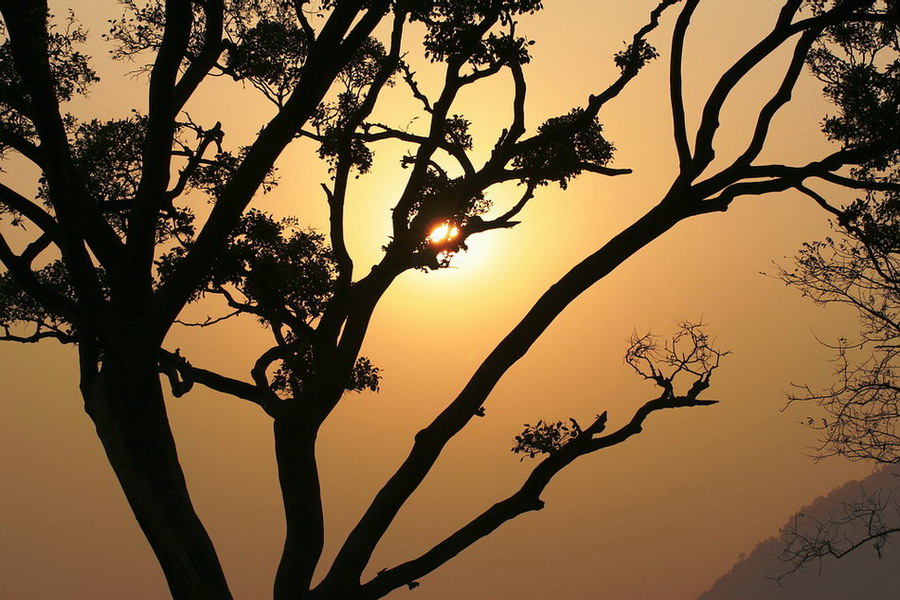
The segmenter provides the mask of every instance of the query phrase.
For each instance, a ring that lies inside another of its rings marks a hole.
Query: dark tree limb
[[[60,233],[58,224],[54,218],[36,203],[26,198],[17,192],[0,182],[0,203],[10,209],[20,214],[40,228],[42,232],[46,233],[54,237],[54,240],[59,240]]]
[[[50,289],[40,282],[30,267],[28,260],[24,260],[13,252],[4,237],[0,234],[0,261],[17,283],[49,312],[60,315],[71,321],[76,321],[79,311],[75,303],[70,299]]]
[[[202,4],[205,17],[205,25],[202,48],[198,54],[192,58],[187,68],[174,87],[174,105],[177,110],[181,110],[196,90],[200,84],[215,66],[224,48],[223,43],[224,17],[225,6],[223,0],[205,0]]]
[[[691,161],[691,151],[687,136],[683,92],[683,85],[682,66],[685,37],[693,14],[700,0],[688,0],[679,15],[674,28],[670,64],[670,101],[673,118],[674,140],[679,159],[680,169],[685,169]]]
[[[34,260],[54,242],[52,236],[46,233],[42,233],[38,238],[28,244],[19,257],[25,267],[31,268]]]
[[[305,14],[304,6],[309,3],[309,0],[292,0],[292,3],[297,20],[300,24],[305,36],[305,41],[310,45],[314,44],[316,35],[315,31]]]
[[[773,119],[779,110],[791,100],[793,90],[802,72],[811,48],[820,35],[823,28],[818,27],[805,30],[795,46],[791,61],[786,71],[781,84],[776,92],[760,111],[754,132],[746,150],[734,163],[737,167],[750,165],[752,161],[758,157],[764,146]]]
[[[27,159],[39,167],[44,167],[44,159],[40,147],[24,137],[14,132],[0,126],[0,146],[6,146],[14,150]]]
[[[674,396],[667,388],[660,397],[646,403],[638,409],[628,423],[611,434],[599,437],[606,428],[607,412],[598,415],[592,424],[541,461],[532,471],[520,489],[512,495],[494,505],[456,532],[419,557],[392,568],[382,570],[371,580],[362,586],[362,597],[367,600],[381,598],[399,587],[414,585],[417,580],[433,571],[481,539],[489,535],[504,523],[530,511],[541,510],[544,506],[541,495],[554,476],[581,456],[622,443],[643,431],[644,422],[652,412],[664,409],[713,405],[716,401],[698,399],[697,395],[708,385],[708,371],[699,380],[704,384],[694,386],[686,396]]]
[[[851,189],[878,191],[900,193],[900,183],[891,181],[867,180],[861,180],[850,177],[845,177],[833,172],[826,172],[817,176],[826,181]]]
[[[303,67],[299,83],[283,107],[268,123],[248,150],[244,159],[222,190],[221,196],[176,273],[164,283],[156,294],[158,307],[151,325],[160,340],[202,279],[211,262],[224,246],[233,227],[269,172],[276,159],[309,119],[328,90],[334,78],[355,50],[344,37],[360,10],[346,2],[339,2],[324,25]],[[377,24],[388,7],[388,0],[376,0],[355,26],[353,39],[354,43],[361,43]]]
[[[211,144],[220,142],[223,135],[220,122],[216,122],[212,129],[202,132],[197,148],[191,151],[186,149],[188,160],[186,165],[180,172],[176,183],[171,190],[166,193],[166,203],[170,204],[184,192],[190,179],[202,164],[209,164],[210,161],[204,161],[204,155]]]
[[[12,0],[2,0],[0,7],[7,29],[16,68],[31,96],[30,117],[41,141],[42,162],[50,194],[50,199],[65,235],[59,247],[69,263],[70,274],[80,292],[81,300],[91,305],[93,311],[99,310],[102,300],[102,294],[90,256],[83,245],[86,240],[95,256],[109,269],[115,269],[120,262],[122,243],[110,227],[79,179],[73,165],[65,127],[57,98],[53,75],[49,63],[47,19],[48,8],[45,0],[25,4]]]
[[[374,549],[401,507],[426,476],[449,440],[459,432],[480,410],[491,391],[506,371],[522,357],[558,315],[578,296],[617,267],[635,252],[666,231],[687,215],[676,212],[666,203],[655,208],[572,269],[545,293],[523,319],[486,358],[457,398],[427,427],[417,434],[410,455],[382,488],[339,552],[330,576],[337,578],[355,580],[362,573]]]
[[[63,344],[74,344],[78,342],[72,335],[48,324],[37,322],[35,325],[35,331],[30,335],[22,335],[14,334],[8,326],[2,326],[3,332],[0,336],[0,341],[11,341],[19,343],[37,343],[47,339],[54,339]]]
[[[692,180],[699,176],[713,160],[715,156],[713,141],[720,124],[720,113],[727,99],[734,88],[746,75],[800,29],[791,25],[792,20],[802,4],[802,0],[788,0],[783,7],[773,28],[764,38],[742,56],[723,74],[714,87],[704,106],[694,145],[694,159],[689,170],[684,173]]]
[[[346,293],[352,280],[353,272],[353,261],[347,249],[344,234],[344,212],[347,187],[352,166],[350,155],[352,140],[357,129],[372,113],[382,90],[387,85],[400,62],[404,26],[407,16],[406,12],[396,9],[393,18],[389,49],[383,64],[374,78],[362,103],[349,120],[341,134],[339,161],[335,172],[334,191],[330,193],[326,190],[329,202],[330,214],[330,235],[338,268],[338,287],[341,293]]]
[[[631,80],[635,78],[643,65],[640,61],[627,61],[618,78],[600,93],[590,95],[584,109],[577,119],[573,120],[568,127],[555,128],[550,132],[541,133],[520,141],[509,148],[510,156],[504,158],[504,163],[512,156],[524,153],[541,147],[548,142],[571,135],[579,128],[584,126],[597,116],[601,108],[620,94]],[[651,11],[649,21],[633,35],[629,49],[633,52],[642,47],[647,36],[659,26],[659,19],[666,10],[681,0],[663,0]]]
[[[400,68],[403,74],[402,78],[407,84],[414,98],[421,102],[425,111],[428,113],[433,113],[432,103],[421,91],[414,77],[416,73],[411,70],[409,66],[405,61],[400,61]]]
[[[833,206],[821,195],[801,184],[796,184],[794,188],[811,198],[822,208],[826,211],[837,217],[839,220],[843,220],[845,215],[844,211]]]
[[[202,385],[210,389],[248,401],[258,405],[270,416],[274,418],[283,413],[283,401],[269,389],[221,375],[215,372],[192,366],[178,351],[172,352],[161,350],[159,363],[161,372],[168,378],[173,396],[180,397],[190,391],[195,383]]]
[[[129,216],[127,236],[129,284],[126,288],[128,296],[127,302],[137,307],[146,308],[152,284],[150,269],[152,264],[158,218],[167,196],[172,160],[172,148],[177,127],[176,118],[183,102],[177,97],[176,86],[181,66],[186,57],[194,16],[191,3],[174,0],[165,2],[165,23],[161,42],[150,75],[146,134],[141,149],[141,175]],[[192,91],[189,86],[182,94],[185,102]],[[190,78],[198,79],[194,71]]]

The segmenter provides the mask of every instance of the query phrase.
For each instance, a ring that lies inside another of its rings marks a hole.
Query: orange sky
[[[620,446],[581,459],[555,479],[544,495],[548,508],[520,517],[424,580],[415,592],[397,591],[391,598],[505,600],[570,596],[624,600],[692,600],[803,504],[868,468],[831,459],[817,464],[803,454],[816,437],[799,424],[809,407],[782,409],[791,381],[828,384],[830,352],[817,342],[854,332],[852,313],[816,308],[778,281],[758,273],[829,230],[823,215],[808,199],[786,194],[739,200],[727,214],[700,217],[680,225],[577,300],[503,380],[486,404],[487,412],[452,442],[433,473],[402,513],[373,562],[373,572],[417,555],[493,503],[516,490],[532,463],[508,452],[523,423],[574,416],[583,422],[606,409],[615,425],[656,392],[623,365],[622,354],[632,330],[670,333],[677,319],[704,319],[722,347],[732,350],[707,393],[720,405],[655,414],[641,435]],[[380,394],[348,395],[319,436],[327,530],[326,563],[386,477],[405,458],[413,435],[452,399],[476,366],[550,283],[659,200],[676,167],[668,114],[665,59],[673,13],[651,38],[663,55],[600,114],[607,135],[619,148],[614,165],[635,169],[623,178],[584,175],[566,191],[542,188],[514,230],[485,233],[446,271],[403,275],[379,307],[363,352],[385,371]],[[155,599],[165,596],[165,582],[123,499],[77,394],[74,350],[48,344],[0,346],[6,400],[0,404],[0,515],[0,598]],[[236,599],[268,597],[283,536],[269,419],[256,407],[200,389],[168,405],[194,502],[215,542]],[[615,77],[611,57],[643,22],[656,1],[604,2],[557,0],[522,26],[535,45],[533,63],[527,67],[529,127],[579,104]],[[702,2],[688,39],[685,79],[689,126],[719,72],[774,19],[779,3],[768,0]],[[360,271],[377,259],[389,229],[389,209],[404,181],[397,146],[377,150],[375,172],[352,184],[347,240]],[[109,1],[52,2],[58,15],[71,5],[93,35],[90,47],[104,81],[72,107],[82,116],[121,116],[145,103],[143,82],[124,75],[130,67],[108,63],[99,35],[119,10]],[[166,346],[179,348],[195,364],[242,376],[267,341],[250,320],[205,331],[175,329]],[[321,227],[327,213],[318,183],[327,177],[309,145],[297,144],[278,163],[282,185],[255,205]],[[816,128],[825,111],[815,82],[804,81],[776,123],[766,159],[795,164],[828,151]],[[220,79],[202,90],[189,109],[195,119],[223,120],[227,141],[237,145],[258,129],[272,110],[254,95]],[[485,153],[507,119],[511,82],[501,78],[468,92],[455,110],[473,120],[476,147]],[[749,133],[749,117],[775,86],[776,59],[740,87],[724,116],[720,156],[739,146]],[[399,85],[380,117],[404,125],[411,115]],[[29,173],[10,171],[2,176],[27,190]],[[419,68],[426,89],[438,79],[424,63]],[[498,205],[514,199],[498,193]]]

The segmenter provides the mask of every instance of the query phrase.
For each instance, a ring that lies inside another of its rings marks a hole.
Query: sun
[[[434,228],[426,239],[434,244],[439,244],[450,241],[459,235],[459,230],[457,226],[445,223]]]

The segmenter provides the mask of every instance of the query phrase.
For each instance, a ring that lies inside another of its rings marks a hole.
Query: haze
[[[556,479],[544,495],[548,507],[515,520],[397,598],[503,600],[574,596],[626,600],[693,600],[761,540],[771,536],[801,506],[869,468],[834,460],[816,463],[804,454],[816,437],[800,424],[812,407],[783,407],[790,382],[828,384],[831,352],[817,341],[854,333],[853,314],[817,308],[765,273],[805,242],[829,233],[825,215],[806,198],[789,193],[738,200],[728,213],[700,217],[678,226],[580,298],[502,381],[486,405],[487,412],[452,442],[436,469],[402,513],[373,562],[373,572],[415,555],[518,487],[531,465],[510,452],[515,434],[539,419],[590,418],[606,409],[615,425],[656,392],[622,363],[626,340],[634,330],[670,334],[677,319],[703,320],[723,348],[732,350],[707,392],[720,405],[654,414],[642,435],[623,445],[582,459]],[[407,454],[413,435],[453,398],[480,361],[559,275],[657,202],[676,167],[667,102],[666,61],[673,14],[651,38],[663,54],[600,115],[606,136],[618,147],[614,166],[633,168],[635,174],[613,178],[585,174],[565,191],[542,187],[515,229],[480,235],[447,271],[405,274],[380,306],[363,353],[384,369],[381,393],[347,396],[319,437],[327,533],[326,564],[384,480]],[[0,346],[5,401],[0,404],[0,515],[0,598],[153,599],[167,596],[164,579],[122,496],[78,397],[74,350],[49,344]],[[269,419],[255,408],[200,388],[168,404],[193,500],[217,547],[236,598],[267,598],[280,551],[283,529]],[[578,105],[615,76],[611,57],[643,22],[656,0],[610,3],[558,0],[520,26],[536,43],[529,66],[528,127]],[[770,0],[744,0],[701,4],[685,56],[687,119],[695,123],[700,101],[723,68],[773,20],[779,4]],[[109,1],[51,2],[59,16],[70,6],[90,31],[89,49],[103,81],[71,109],[84,118],[121,116],[145,104],[143,79],[128,77],[128,66],[109,62],[101,35],[120,9]],[[360,272],[376,260],[389,232],[389,208],[403,182],[400,145],[377,148],[374,172],[354,182],[347,237]],[[254,206],[321,228],[328,214],[319,184],[328,177],[311,144],[300,142],[278,163],[281,185]],[[243,376],[266,342],[256,323],[248,320],[203,331],[175,329],[167,343],[199,365]],[[795,163],[822,153],[819,121],[827,111],[816,82],[807,77],[776,122],[767,155]],[[236,96],[224,82],[212,82],[187,109],[195,119],[221,120],[232,144],[250,138],[272,111],[251,89]],[[486,154],[509,109],[511,86],[502,81],[470,90],[456,110],[474,121],[475,147]],[[725,157],[747,138],[750,116],[775,84],[779,57],[740,87],[722,120],[732,145],[716,149]],[[401,124],[412,107],[398,88],[390,119]],[[25,191],[34,186],[34,173],[8,169]],[[426,87],[439,77],[424,63],[415,65]],[[493,198],[501,206],[514,201],[513,188]],[[189,319],[217,310],[190,308]]]

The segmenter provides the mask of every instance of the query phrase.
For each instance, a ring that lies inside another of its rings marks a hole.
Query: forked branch
[[[679,331],[672,339],[661,346],[654,342],[648,343],[648,336],[633,337],[625,359],[641,374],[650,373],[662,390],[660,397],[642,404],[627,424],[607,435],[602,435],[607,425],[607,412],[600,413],[589,426],[582,429],[574,419],[570,419],[571,425],[561,422],[535,427],[527,426],[523,436],[518,436],[513,452],[523,452],[533,457],[539,453],[549,454],[532,471],[518,491],[494,505],[424,554],[398,566],[380,571],[374,578],[362,586],[362,598],[369,600],[380,598],[401,586],[416,587],[418,579],[433,571],[508,521],[530,511],[541,510],[544,506],[541,495],[554,476],[579,457],[622,443],[643,430],[644,421],[654,412],[662,409],[712,405],[717,401],[698,399],[699,394],[708,387],[711,374],[718,367],[720,358],[728,354],[710,346],[708,337],[699,324],[681,323]],[[693,383],[683,395],[674,394],[672,382],[685,373],[693,374]]]

